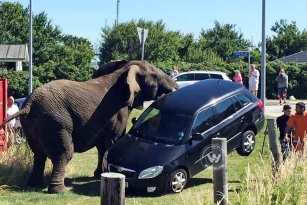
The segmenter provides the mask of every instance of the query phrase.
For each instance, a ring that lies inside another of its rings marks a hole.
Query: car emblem
[[[118,172],[122,172],[123,170],[123,168],[119,166],[118,165],[117,170]]]

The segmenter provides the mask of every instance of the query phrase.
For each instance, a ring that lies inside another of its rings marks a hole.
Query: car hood
[[[178,153],[184,145],[177,146],[151,142],[141,139],[129,134],[124,136],[117,142],[108,150],[108,163],[109,163],[138,171],[154,166],[160,165],[163,166],[168,164],[175,159],[179,157]]]

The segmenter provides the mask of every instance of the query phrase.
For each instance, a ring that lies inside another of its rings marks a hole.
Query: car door
[[[214,119],[214,115],[213,108],[209,107],[197,114],[194,121],[191,131],[191,135],[194,134],[198,133],[203,135],[203,140],[201,141],[195,141],[189,142],[191,143],[186,146],[189,146],[189,150],[186,154],[186,160],[185,164],[187,164],[190,168],[190,172],[191,176],[192,176],[198,173],[203,170],[207,167],[211,165],[210,160],[206,155],[211,153],[211,141],[213,137],[215,137],[217,130],[215,126]]]
[[[217,132],[217,137],[227,138],[227,152],[229,153],[233,150],[237,148],[237,144],[238,138],[240,138],[242,130],[241,128],[244,124],[245,120],[245,116],[237,112],[241,109],[241,105],[240,103],[236,97],[230,97],[226,99],[219,102],[214,106],[215,118],[216,122],[217,122],[220,129],[218,133]]]
[[[179,75],[174,78],[178,84],[179,85],[179,89],[180,88],[190,85],[194,84],[196,82],[194,77],[194,73],[187,73]]]

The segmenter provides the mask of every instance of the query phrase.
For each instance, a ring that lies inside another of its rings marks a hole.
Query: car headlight
[[[107,150],[104,154],[103,159],[103,168],[106,172],[107,170],[107,164],[108,160],[107,159],[108,155],[108,151]]]
[[[163,166],[153,166],[155,167],[151,167],[144,170],[139,174],[138,178],[141,179],[146,179],[153,178],[157,176],[162,172],[163,168]]]

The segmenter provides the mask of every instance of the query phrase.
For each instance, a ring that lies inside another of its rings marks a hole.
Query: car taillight
[[[263,111],[264,110],[264,106],[262,100],[259,99],[258,104],[258,105],[261,109]]]

